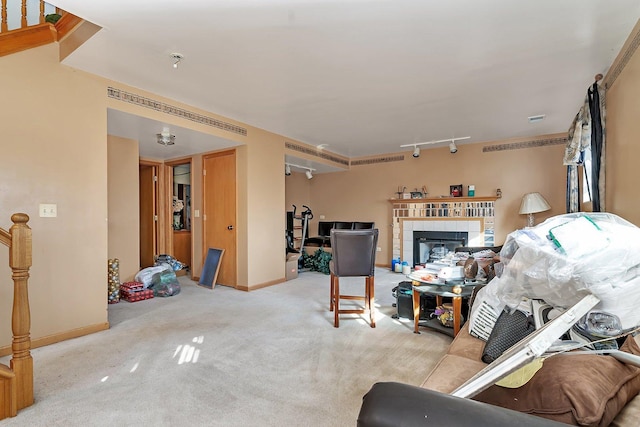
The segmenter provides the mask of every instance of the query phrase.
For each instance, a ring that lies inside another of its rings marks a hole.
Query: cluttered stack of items
[[[565,338],[580,347],[580,342],[593,349],[617,348],[616,341],[637,329],[640,324],[640,257],[640,229],[621,218],[609,213],[579,213],[555,216],[535,227],[519,230],[510,234],[501,252],[501,259],[505,271],[477,294],[477,304],[472,308],[470,333],[486,341],[500,316],[512,320],[514,312],[518,311],[532,320],[534,325],[539,328],[588,294],[595,295],[601,302],[586,316],[574,325]]]

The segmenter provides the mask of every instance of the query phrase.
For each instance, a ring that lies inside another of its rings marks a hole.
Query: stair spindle
[[[8,30],[7,15],[7,0],[1,0],[1,7],[0,28],[0,32],[7,32]]]
[[[22,0],[21,5],[21,28],[25,28],[28,26],[27,17],[27,2],[26,0]]]

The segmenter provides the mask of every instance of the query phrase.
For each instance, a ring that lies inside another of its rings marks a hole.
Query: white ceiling
[[[605,74],[640,16],[640,0],[191,0],[187,1],[55,0],[50,2],[104,28],[65,60],[64,64],[96,74],[314,145],[326,144],[329,151],[351,157],[412,150],[399,145],[471,135],[469,143],[566,131],[596,73]],[[109,131],[134,134],[141,140],[141,151],[154,142],[163,125],[109,111]],[[208,147],[231,143],[220,139],[201,141],[197,136],[188,137]],[[185,57],[176,70],[172,66],[171,52],[179,52]],[[544,121],[530,125],[527,116],[546,114]],[[172,155],[188,149],[175,144]]]

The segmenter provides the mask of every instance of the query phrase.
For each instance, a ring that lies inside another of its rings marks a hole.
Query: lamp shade
[[[523,196],[519,213],[522,214],[531,214],[546,211],[552,208],[550,206],[541,194],[537,192],[528,193]]]

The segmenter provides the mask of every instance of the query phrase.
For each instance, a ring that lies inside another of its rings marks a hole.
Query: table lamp
[[[541,194],[537,192],[528,193],[523,196],[519,212],[521,214],[528,214],[528,226],[533,228],[534,222],[534,213],[546,211],[552,209],[548,203]]]

